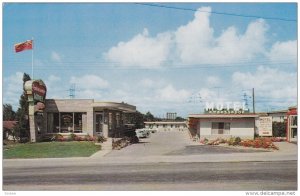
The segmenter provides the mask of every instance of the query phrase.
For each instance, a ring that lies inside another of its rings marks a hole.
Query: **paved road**
[[[224,190],[297,190],[297,161],[286,161],[284,162],[244,162],[222,163],[160,163],[138,164],[114,164],[110,165],[96,164],[85,167],[79,166],[57,167],[35,167],[23,169],[7,168],[3,170],[3,189],[11,191],[24,190],[121,190],[207,190],[211,191]]]

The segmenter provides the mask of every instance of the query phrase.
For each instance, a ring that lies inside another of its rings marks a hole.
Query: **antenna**
[[[75,87],[75,83],[72,83],[68,91],[69,91],[69,97],[70,99],[74,99],[75,98],[75,94],[76,88]]]
[[[246,93],[246,91],[243,95],[243,100],[245,103],[246,108],[248,108],[248,97]]]

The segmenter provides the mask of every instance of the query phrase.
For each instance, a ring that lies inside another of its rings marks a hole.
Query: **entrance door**
[[[96,113],[96,133],[100,135],[104,134],[103,133],[103,124],[104,122],[103,113]]]

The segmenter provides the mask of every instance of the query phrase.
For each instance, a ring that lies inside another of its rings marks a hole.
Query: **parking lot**
[[[151,133],[150,138],[141,138],[139,144],[134,144],[120,150],[114,150],[110,153],[105,156],[108,157],[136,157],[159,156],[177,156],[194,155],[217,154],[225,154],[248,153],[256,153],[269,152],[271,151],[261,149],[245,148],[237,148],[233,147],[221,146],[200,145],[197,143],[191,141],[187,132],[159,132],[155,133]]]
[[[140,138],[140,142],[129,146],[120,150],[114,150],[110,153],[105,156],[108,157],[124,157],[122,156],[129,157],[136,157],[153,156],[164,155],[171,152],[175,150],[181,150],[185,148],[185,146],[191,145],[192,143],[187,132],[158,132],[156,133],[151,133],[149,138]]]

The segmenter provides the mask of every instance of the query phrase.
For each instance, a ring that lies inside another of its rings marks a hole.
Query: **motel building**
[[[106,138],[112,138],[123,137],[129,131],[134,128],[128,124],[128,114],[136,112],[136,106],[130,105],[126,103],[95,101],[92,99],[46,99],[46,94],[47,90],[46,86],[42,80],[29,80],[24,84],[24,89],[28,97],[29,109],[30,141],[35,142],[41,140],[44,136],[56,134],[60,134],[64,136],[67,136],[71,134],[75,134],[81,136],[102,136]]]
[[[122,137],[126,131],[127,127],[125,126],[126,122],[126,114],[136,112],[136,107],[125,103],[109,102],[94,101],[93,99],[47,99],[45,104],[43,129],[40,130],[46,130],[46,134],[61,133],[59,134],[66,135],[73,133],[79,135],[101,136],[108,137]]]
[[[188,120],[189,130],[192,136],[201,139],[207,139],[211,140],[219,138],[227,139],[231,137],[239,137],[242,139],[253,139],[255,132],[255,118],[258,116],[255,114],[245,112],[247,111],[229,109],[231,110],[219,110],[215,109],[208,111],[206,109],[204,114],[189,114]]]
[[[178,121],[157,121],[153,122],[144,122],[145,124],[145,129],[158,131],[158,132],[179,131],[186,131],[188,130],[187,126],[187,122],[185,121],[180,122]]]

